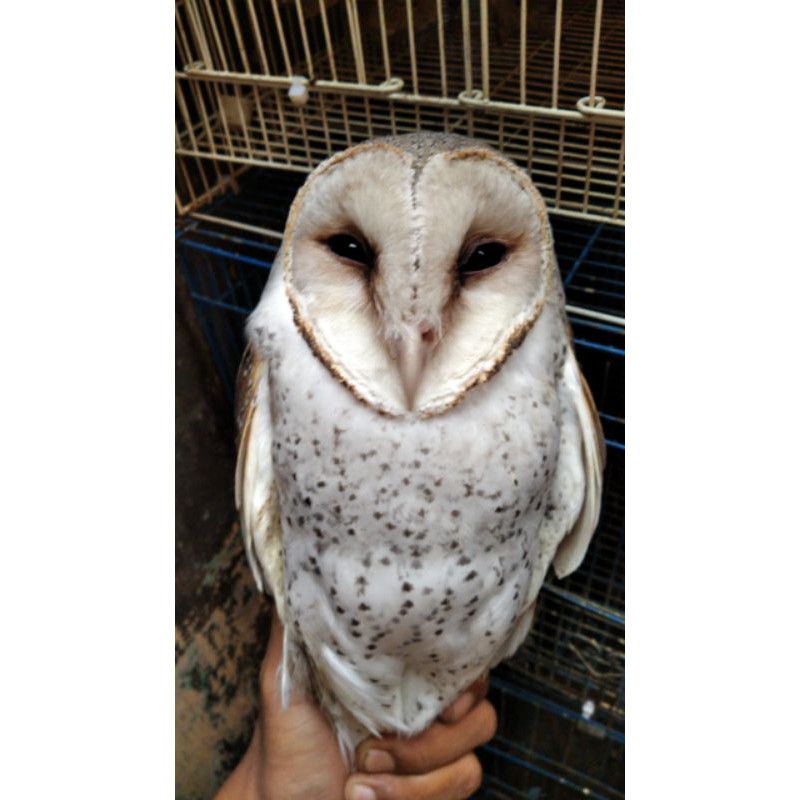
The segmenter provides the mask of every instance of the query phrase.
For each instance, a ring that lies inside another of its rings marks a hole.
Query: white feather
[[[338,700],[345,706],[356,719],[374,735],[380,735],[378,720],[386,715],[378,710],[378,714],[374,713],[374,709],[361,710],[364,700],[373,694],[372,687],[367,681],[360,676],[357,670],[343,659],[337,656],[329,646],[322,645],[320,652],[324,674]],[[402,720],[389,719],[391,726],[402,725]]]
[[[274,483],[272,453],[272,435],[269,405],[269,372],[266,360],[257,354],[252,357],[252,377],[247,388],[248,396],[243,400],[247,405],[246,421],[243,430],[237,459],[235,491],[247,559],[259,590],[266,590],[273,596],[281,620],[285,619],[283,576],[283,561],[282,538],[277,491]]]
[[[573,351],[570,346],[564,368],[564,384],[577,414],[581,438],[581,454],[585,488],[580,514],[571,531],[560,544],[553,561],[554,570],[558,578],[564,578],[576,570],[583,560],[599,520],[601,506],[602,484],[602,474],[605,462],[605,446],[603,434],[594,404],[585,383]]]

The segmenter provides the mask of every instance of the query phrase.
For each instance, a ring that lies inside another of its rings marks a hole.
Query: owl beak
[[[413,410],[414,402],[421,380],[422,376],[435,344],[435,338],[433,328],[427,325],[421,325],[412,329],[399,342],[397,348],[397,358],[398,368],[406,399],[408,409]]]

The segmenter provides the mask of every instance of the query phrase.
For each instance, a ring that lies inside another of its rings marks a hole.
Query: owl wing
[[[269,364],[248,344],[242,359],[236,385],[236,413],[239,432],[239,440],[235,479],[235,500],[239,513],[247,558],[260,591],[265,590],[274,597],[279,615],[284,618],[283,546],[278,499],[273,473],[272,454],[272,435],[269,402]]]
[[[511,656],[524,641],[532,623],[536,600],[551,562],[558,578],[566,577],[579,567],[584,557],[599,519],[602,489],[602,473],[605,463],[605,442],[599,418],[591,395],[583,377],[571,346],[567,345],[563,375],[558,385],[558,395],[561,408],[561,437],[557,466],[549,492],[546,512],[538,532],[539,554],[534,567],[525,607],[504,646],[500,648],[494,663]]]
[[[554,517],[561,522],[561,530],[552,532],[559,538],[553,561],[554,570],[558,578],[566,577],[579,567],[585,555],[599,520],[602,490],[602,477],[606,456],[604,434],[594,402],[571,346],[568,345],[560,390],[562,407],[562,444],[556,476],[550,500],[566,512]],[[559,503],[554,493],[562,492],[565,498],[571,490],[575,498],[575,490],[582,484],[583,490],[577,494],[579,502]]]

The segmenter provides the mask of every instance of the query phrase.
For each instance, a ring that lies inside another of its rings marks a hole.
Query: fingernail
[[[367,753],[364,759],[364,770],[369,773],[375,773],[390,772],[395,769],[395,762],[391,755],[384,750],[378,749],[370,749]]]
[[[347,800],[376,800],[376,793],[371,787],[361,784],[356,784],[349,789],[347,796]]]

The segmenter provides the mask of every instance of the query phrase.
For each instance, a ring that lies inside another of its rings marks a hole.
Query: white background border
[[[2,453],[3,777],[2,796],[170,797],[174,782],[174,506],[173,11],[169,3],[75,3],[13,3],[1,14],[0,53],[4,83],[2,138]],[[798,343],[798,78],[797,13],[790,4],[629,3],[627,33],[627,618],[628,798],[779,798],[796,794],[798,695]]]

